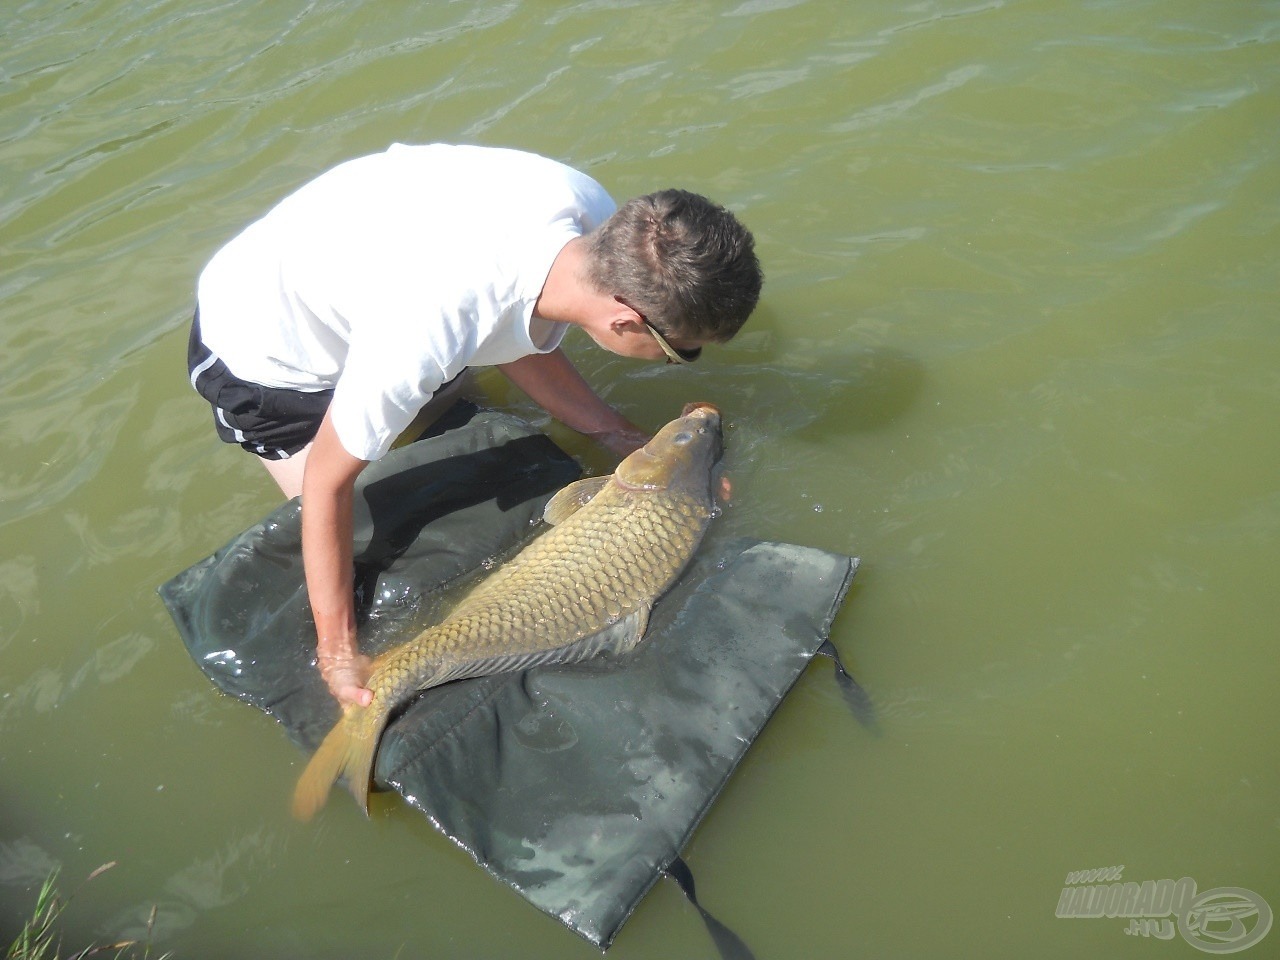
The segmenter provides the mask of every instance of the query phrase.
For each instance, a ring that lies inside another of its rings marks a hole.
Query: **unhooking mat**
[[[650,887],[668,872],[695,902],[680,851],[769,717],[816,653],[835,654],[825,637],[858,565],[854,558],[782,543],[715,540],[714,529],[690,569],[654,609],[645,641],[625,656],[450,683],[426,692],[387,727],[375,762],[375,785],[395,790],[496,878],[597,946],[605,949]],[[436,427],[436,435],[393,452],[363,472],[356,493],[356,583],[362,647],[371,651],[424,625],[448,587],[489,566],[533,532],[547,497],[580,474],[575,462],[521,420],[461,404]],[[295,499],[159,588],[192,657],[216,686],[275,717],[297,744],[312,751],[340,714],[312,664],[315,643],[300,557],[300,510]],[[721,950],[732,936],[702,911]],[[852,689],[836,658],[837,675]]]

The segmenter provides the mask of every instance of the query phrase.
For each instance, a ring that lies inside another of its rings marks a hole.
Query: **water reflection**
[[[140,633],[133,633],[108,642],[93,650],[89,658],[68,677],[63,670],[46,667],[38,667],[24,680],[3,693],[0,703],[0,728],[19,720],[28,712],[39,714],[47,713],[61,706],[79,689],[92,682],[104,685],[116,682],[127,676],[157,644],[152,638]]]
[[[747,338],[727,349],[732,366],[705,375],[705,388],[733,421],[751,422],[752,428],[773,437],[789,436],[798,431],[820,438],[880,430],[899,420],[916,402],[925,384],[925,370],[920,360],[898,347],[861,347],[852,336],[842,342],[825,339],[797,337],[782,343],[773,337]],[[768,306],[760,308],[761,324],[770,323]]]
[[[178,871],[162,884],[162,894],[154,901],[145,901],[122,912],[104,927],[127,939],[162,942],[196,923],[202,914],[233,903],[253,890],[260,877],[278,864],[287,850],[287,835],[260,827],[252,832],[233,839],[207,856],[198,859]],[[154,906],[154,927],[149,929]]]
[[[0,842],[0,884],[23,888],[24,891],[34,885],[42,884],[60,864],[41,847],[28,838],[20,837],[13,840]]]

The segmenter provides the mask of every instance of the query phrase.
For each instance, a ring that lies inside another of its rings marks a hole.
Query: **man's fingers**
[[[336,695],[341,702],[353,704],[362,707],[367,707],[372,702],[373,696],[372,691],[362,687],[354,686],[347,686],[338,691]]]
[[[344,705],[352,704],[364,707],[370,704],[373,698],[373,692],[364,686],[372,670],[372,662],[366,656],[358,656],[349,658],[321,656],[318,661],[321,673],[332,695]]]

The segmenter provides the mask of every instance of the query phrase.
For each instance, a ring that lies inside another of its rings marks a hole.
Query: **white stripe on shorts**
[[[246,438],[243,432],[231,425],[227,419],[225,413],[221,408],[215,407],[216,415],[220,423],[232,432],[237,442],[241,443],[245,442]]]
[[[197,378],[219,360],[217,356],[210,353],[210,355],[198,365],[190,374],[190,382],[195,389]]]

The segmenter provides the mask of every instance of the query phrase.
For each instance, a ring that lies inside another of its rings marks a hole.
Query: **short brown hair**
[[[669,336],[724,342],[735,335],[756,306],[763,280],[751,234],[730,211],[701,196],[684,190],[668,189],[629,200],[598,228],[587,235],[587,278],[600,292],[617,296]]]

